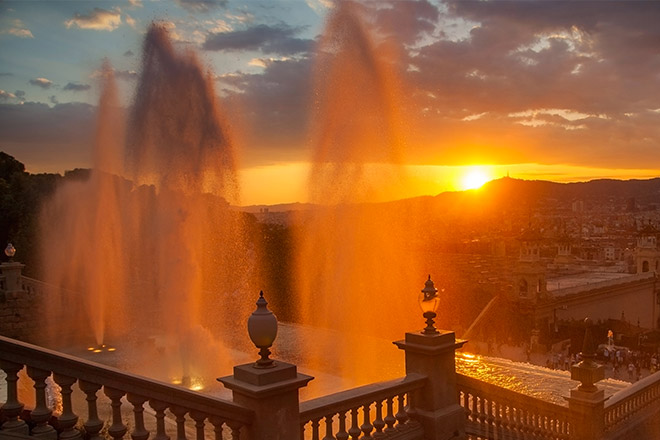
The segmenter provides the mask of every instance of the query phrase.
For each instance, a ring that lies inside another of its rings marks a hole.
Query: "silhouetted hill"
[[[523,201],[554,199],[566,202],[574,200],[582,200],[586,202],[624,201],[633,198],[639,203],[660,203],[660,178],[641,180],[636,179],[630,180],[599,179],[586,182],[564,183],[537,180],[531,181],[505,177],[485,184],[480,191],[493,198]]]

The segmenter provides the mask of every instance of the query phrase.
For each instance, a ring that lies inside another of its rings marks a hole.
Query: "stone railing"
[[[617,433],[629,430],[631,425],[637,423],[644,423],[648,418],[656,417],[660,410],[660,371],[651,375],[620,391],[611,396],[605,404],[605,430],[608,434],[610,438],[618,438]]]
[[[47,291],[51,290],[56,291],[64,291],[65,289],[28,277],[22,276],[21,281],[22,290],[23,290],[31,294],[42,295]]]
[[[30,435],[47,439],[60,439],[75,440],[83,438],[94,440],[101,440],[107,431],[107,436],[115,440],[123,439],[128,430],[123,421],[127,413],[132,413],[131,436],[132,440],[146,440],[153,430],[153,440],[167,440],[169,435],[166,428],[166,410],[173,414],[175,422],[168,422],[177,439],[185,439],[186,430],[194,432],[197,440],[213,437],[217,440],[229,438],[237,440],[253,421],[253,412],[234,403],[161,382],[120,371],[114,368],[70,356],[0,336],[0,366],[6,375],[6,402],[2,407],[2,431],[20,435]],[[27,375],[34,383],[34,406],[29,413],[29,425],[22,419],[25,415],[24,406],[19,399],[19,377],[24,378],[19,373],[25,366]],[[56,413],[47,400],[47,390],[51,380],[61,388],[61,406]],[[74,413],[74,400],[78,402],[86,400],[87,412],[84,422],[79,423],[79,416]],[[146,401],[153,411],[153,420],[144,418]],[[109,399],[110,410],[98,407]],[[77,383],[78,390],[85,395],[78,396],[72,387]],[[108,421],[100,418],[101,413],[109,413]],[[96,395],[101,388],[107,399]],[[124,401],[131,403],[132,409],[128,408]]]
[[[301,438],[318,440],[324,433],[324,439],[334,439],[341,440],[363,438],[414,440],[423,438],[423,432],[420,424],[409,418],[408,409],[411,398],[415,392],[424,386],[426,378],[415,373],[402,378],[368,385],[303,402],[300,406]]]
[[[466,417],[466,433],[483,438],[512,439],[569,439],[569,410],[565,407],[543,401],[534,397],[528,396],[457,373],[457,387],[460,405],[465,409]]]

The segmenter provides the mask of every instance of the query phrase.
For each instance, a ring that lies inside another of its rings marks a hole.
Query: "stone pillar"
[[[604,437],[605,424],[604,419],[604,407],[605,399],[604,392],[594,384],[604,378],[604,367],[594,361],[596,354],[596,347],[591,332],[592,322],[588,317],[585,321],[585,336],[582,351],[583,361],[571,367],[571,379],[581,383],[578,387],[570,391],[570,396],[565,398],[568,402],[571,417],[570,440],[598,440]]]
[[[5,278],[5,293],[7,298],[14,298],[23,291],[21,279],[22,279],[22,270],[25,266],[24,264],[17,262],[8,262],[0,264],[0,271]]]
[[[427,377],[427,382],[424,388],[415,394],[411,404],[412,416],[423,425],[426,440],[435,440],[460,439],[465,438],[465,413],[459,403],[456,385],[455,356],[455,350],[460,348],[468,341],[455,339],[455,332],[441,331],[435,334],[413,333],[406,333],[404,340],[393,342],[401,349],[405,351],[406,374],[416,373]]]
[[[257,368],[254,363],[234,366],[234,375],[218,378],[224,386],[232,391],[234,402],[255,412],[253,423],[247,428],[249,440],[301,440],[298,389],[307,385],[313,377],[298,373],[295,365],[276,361],[271,368]]]

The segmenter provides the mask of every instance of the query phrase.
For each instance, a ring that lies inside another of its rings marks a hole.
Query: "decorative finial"
[[[591,329],[593,325],[593,321],[589,318],[585,318],[584,322],[585,326],[585,333],[581,355],[583,359],[581,362],[571,368],[571,379],[582,382],[578,389],[587,392],[593,392],[599,390],[594,384],[604,378],[604,371],[603,366],[595,362],[596,356],[596,345],[592,335]]]
[[[421,295],[419,297],[420,306],[423,312],[423,316],[426,320],[427,325],[422,332],[422,334],[429,335],[438,334],[439,332],[435,326],[434,320],[439,303],[439,298],[437,294],[438,290],[434,285],[430,275],[429,275],[424,287],[421,291]]]
[[[272,359],[269,358],[271,353],[269,349],[272,345],[277,335],[278,325],[277,318],[267,307],[267,302],[264,297],[263,291],[260,291],[260,296],[256,303],[257,309],[251,315],[248,320],[248,331],[250,338],[256,347],[260,349],[259,353],[261,357],[254,365],[255,368],[270,368],[275,366]]]
[[[12,260],[16,252],[16,248],[14,247],[12,243],[8,243],[7,246],[4,251],[5,255],[11,259],[9,260]]]

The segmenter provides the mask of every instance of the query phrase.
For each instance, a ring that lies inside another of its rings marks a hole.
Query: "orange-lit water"
[[[395,338],[414,326],[418,312],[416,302],[417,287],[422,288],[426,275],[405,235],[412,220],[403,212],[396,212],[385,207],[375,208],[367,202],[380,199],[388,187],[381,182],[401,182],[405,179],[401,162],[403,155],[403,120],[399,112],[401,96],[391,53],[383,44],[374,42],[360,14],[359,6],[341,1],[329,17],[317,50],[315,69],[312,134],[313,164],[308,181],[309,200],[324,207],[300,216],[301,226],[296,237],[297,255],[295,279],[299,321],[306,325],[334,330],[342,334],[342,340],[328,353],[320,353],[313,345],[305,348],[305,364],[315,369],[322,369],[329,355],[337,366],[337,374],[365,383],[374,379],[369,368],[376,354],[366,341],[371,337]],[[380,163],[378,176],[370,172],[370,164]]]
[[[95,162],[91,177],[62,185],[42,212],[45,282],[66,288],[64,294],[49,298],[54,331],[51,342],[59,346],[66,345],[68,337],[86,343],[126,345],[153,335],[159,335],[162,363],[175,375],[208,375],[229,353],[220,341],[243,329],[235,329],[234,316],[247,317],[253,308],[253,298],[244,298],[244,293],[259,291],[248,281],[255,264],[254,251],[246,248],[241,215],[229,210],[229,203],[239,203],[234,149],[215,94],[211,74],[203,71],[193,51],[175,51],[164,28],[152,25],[145,37],[142,69],[129,117],[118,106],[111,66],[104,68],[95,150]]]

